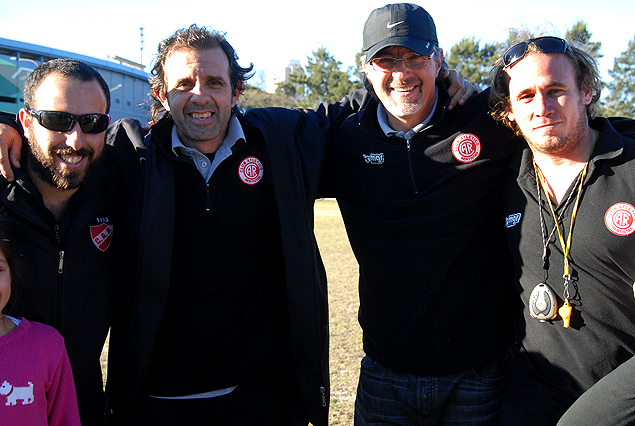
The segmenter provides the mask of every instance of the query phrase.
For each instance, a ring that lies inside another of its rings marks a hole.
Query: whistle
[[[564,328],[568,328],[570,324],[570,318],[572,310],[572,308],[567,300],[562,307],[558,311],[563,320],[563,324]]]

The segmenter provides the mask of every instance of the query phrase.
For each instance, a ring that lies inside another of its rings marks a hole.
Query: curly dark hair
[[[167,95],[167,90],[165,76],[165,62],[172,53],[179,50],[200,50],[221,48],[227,56],[229,64],[229,73],[232,90],[244,91],[246,81],[252,77],[253,63],[246,67],[241,67],[238,63],[238,57],[234,49],[226,39],[223,33],[204,27],[199,27],[194,24],[189,27],[180,29],[159,43],[158,50],[149,78],[151,89],[149,95],[155,101],[151,108],[151,118],[156,121],[163,113],[170,114],[165,109],[156,95],[155,90]]]
[[[592,100],[586,108],[588,118],[594,118],[597,112],[602,86],[601,75],[596,60],[588,53],[575,43],[567,41],[573,53],[564,53],[574,67],[579,90],[586,86],[593,93]],[[505,68],[501,54],[490,72],[491,90],[489,99],[491,108],[491,115],[496,119],[514,131],[516,135],[523,136],[517,123],[509,119],[508,115],[511,110],[509,87],[510,80]],[[518,37],[510,46],[538,37],[525,30],[517,31]],[[541,51],[531,42],[527,48],[528,54]]]

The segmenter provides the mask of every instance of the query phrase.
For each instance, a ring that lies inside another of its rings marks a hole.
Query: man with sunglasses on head
[[[501,425],[555,425],[566,410],[582,393],[635,354],[635,298],[633,292],[635,277],[635,141],[619,134],[632,132],[633,120],[614,121],[594,117],[601,90],[600,74],[593,56],[557,37],[546,36],[537,38],[524,37],[498,60],[491,74],[493,82],[491,94],[494,117],[525,138],[528,145],[511,163],[504,189],[504,216],[523,307],[516,319],[518,346],[515,351],[501,415]]]
[[[98,72],[82,62],[71,59],[56,59],[38,66],[26,80],[24,88],[24,106],[19,113],[19,120],[28,143],[22,144],[22,168],[14,168],[14,181],[0,180],[0,218],[20,264],[19,274],[20,282],[15,288],[16,309],[14,315],[26,317],[53,326],[63,335],[73,370],[82,425],[87,426],[103,425],[105,404],[100,357],[111,322],[114,287],[118,281],[115,254],[122,254],[121,214],[115,193],[117,182],[113,167],[103,155],[106,133],[109,123],[110,92],[106,83]]]

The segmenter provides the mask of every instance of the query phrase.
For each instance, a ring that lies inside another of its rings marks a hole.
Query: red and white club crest
[[[92,240],[96,247],[104,253],[111,243],[113,230],[113,225],[109,225],[105,223],[95,226],[90,226],[90,231]]]
[[[264,169],[263,165],[259,159],[252,156],[244,159],[240,164],[238,168],[238,173],[240,178],[244,183],[249,185],[253,185],[259,182],[262,178],[264,173]]]
[[[627,203],[616,203],[607,210],[604,220],[607,227],[614,234],[621,236],[626,236],[632,234],[635,230],[635,207]]]
[[[470,163],[476,160],[479,156],[481,152],[481,143],[479,139],[475,134],[465,133],[456,137],[452,144],[452,153],[457,160],[463,163]]]

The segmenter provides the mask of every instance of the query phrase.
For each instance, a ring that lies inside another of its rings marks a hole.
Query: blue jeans
[[[436,376],[421,376],[396,372],[381,365],[367,356],[362,360],[360,376],[355,407],[355,426],[377,425],[422,426],[436,425],[469,426],[498,425],[498,416],[503,397],[505,381],[509,368],[510,354],[507,352],[486,365],[461,372]]]

